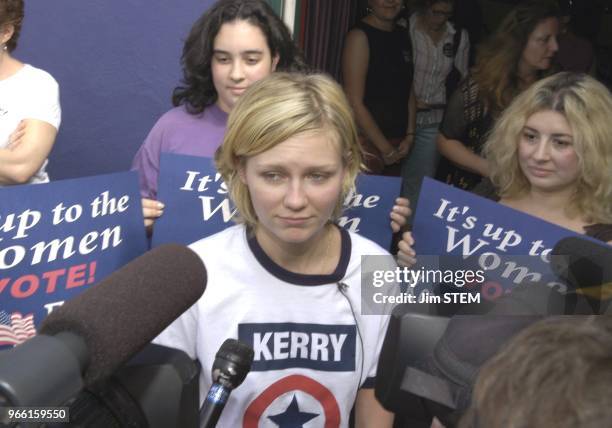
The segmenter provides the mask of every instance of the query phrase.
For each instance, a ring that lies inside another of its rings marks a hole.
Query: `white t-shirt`
[[[226,338],[235,338],[252,346],[255,352],[253,365],[244,382],[232,392],[219,421],[218,427],[267,427],[290,426],[319,427],[347,427],[350,413],[359,387],[372,387],[380,351],[389,319],[387,315],[361,315],[361,255],[388,255],[377,244],[353,233],[342,231],[342,251],[340,261],[334,273],[329,275],[302,275],[286,271],[269,259],[253,238],[249,239],[244,226],[238,225],[192,244],[191,248],[201,257],[206,266],[208,278],[205,294],[194,305],[155,339],[155,343],[180,349],[201,362],[200,389],[200,404],[204,399],[212,383],[211,369],[216,353]]]
[[[26,63],[18,72],[0,82],[0,148],[7,147],[9,135],[17,128],[20,121],[24,119],[36,119],[46,122],[59,129],[61,118],[61,111],[59,97],[59,86],[53,77],[45,71],[34,67]],[[30,183],[48,182],[49,178],[45,170],[47,163],[46,159],[39,171],[31,178]]]

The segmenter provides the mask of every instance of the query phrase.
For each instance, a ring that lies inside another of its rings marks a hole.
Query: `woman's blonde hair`
[[[472,75],[478,86],[481,98],[487,110],[497,113],[502,111],[520,91],[520,82],[518,74],[518,65],[531,34],[542,21],[549,18],[558,18],[560,12],[556,3],[548,0],[533,0],[523,2],[510,11],[502,21],[497,30],[478,48],[476,63],[472,71]]]
[[[343,188],[333,215],[334,220],[340,215],[344,199],[350,190],[354,188],[355,179],[360,170],[362,157],[352,111],[340,86],[327,76],[315,74],[308,75],[276,72],[252,85],[239,99],[229,116],[226,134],[222,145],[216,155],[216,162],[218,170],[222,175],[240,215],[236,220],[252,227],[256,225],[257,219],[247,186],[242,182],[238,174],[239,168],[244,166],[248,157],[264,152],[297,135],[310,132],[329,131],[339,146],[345,170]]]
[[[573,136],[573,146],[578,156],[580,174],[571,208],[591,221],[602,223],[612,223],[612,96],[606,87],[590,76],[583,74],[562,72],[537,82],[516,98],[500,117],[485,145],[483,152],[489,163],[491,172],[490,178],[502,197],[514,197],[528,191],[530,184],[520,168],[518,160],[518,142],[525,123],[532,114],[542,111],[556,111],[563,115],[571,128]]]

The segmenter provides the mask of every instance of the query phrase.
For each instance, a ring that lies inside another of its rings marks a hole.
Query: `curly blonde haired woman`
[[[565,72],[551,76],[538,82],[518,97],[500,118],[484,148],[484,154],[490,166],[490,179],[497,191],[501,203],[579,233],[583,233],[608,242],[612,241],[612,135],[612,96],[605,86],[587,75]]]
[[[562,72],[539,81],[516,98],[499,119],[485,145],[483,152],[491,172],[490,177],[473,189],[475,193],[495,200],[502,204],[565,228],[612,244],[612,143],[612,95],[604,85],[585,74]],[[399,246],[399,260],[409,266],[415,263],[414,241],[410,232],[405,232]]]

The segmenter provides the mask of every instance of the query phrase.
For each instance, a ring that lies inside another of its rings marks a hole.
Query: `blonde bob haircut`
[[[590,76],[578,73],[562,72],[537,82],[516,98],[500,117],[486,143],[483,152],[490,165],[490,179],[497,188],[501,197],[515,197],[528,191],[530,184],[520,168],[518,160],[518,143],[525,124],[530,116],[541,111],[554,111],[563,115],[571,128],[573,136],[573,145],[578,157],[580,174],[572,202],[567,211],[584,216],[589,221],[600,223],[612,223],[612,96],[606,87]]]
[[[355,179],[361,168],[361,151],[358,141],[357,131],[350,106],[340,86],[329,77],[317,74],[306,75],[302,74],[276,72],[252,85],[239,99],[229,116],[227,128],[223,143],[216,155],[216,165],[224,180],[240,215],[236,220],[253,227],[258,223],[247,186],[241,181],[238,172],[239,168],[244,166],[248,158],[262,153],[299,134],[324,131],[329,133],[339,146],[345,170],[342,192],[335,207],[332,220],[336,220],[342,211],[342,204],[349,191],[354,188]]]

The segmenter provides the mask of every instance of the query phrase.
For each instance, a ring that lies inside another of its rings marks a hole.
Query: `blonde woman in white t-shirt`
[[[16,46],[24,15],[24,7],[23,0],[0,0],[0,186],[29,183],[38,183],[50,181],[45,170],[48,156],[53,146],[61,120],[61,111],[59,101],[59,90],[57,82],[46,72],[19,61],[11,55]]]

